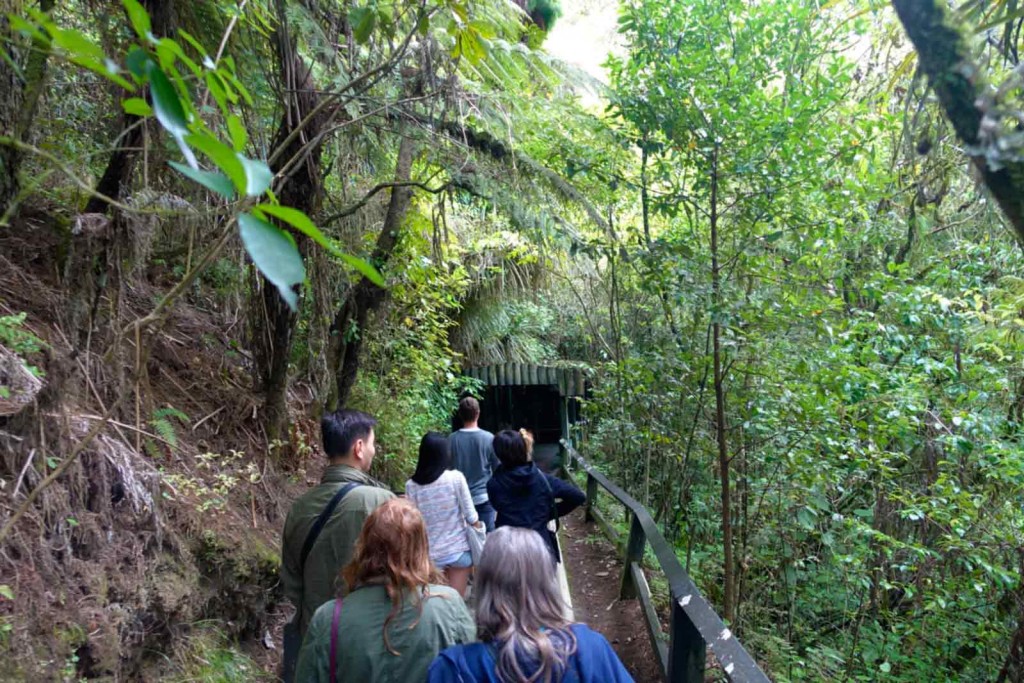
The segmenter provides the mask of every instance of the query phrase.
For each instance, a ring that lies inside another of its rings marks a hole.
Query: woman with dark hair
[[[393,499],[380,506],[366,519],[356,545],[354,558],[341,572],[351,591],[343,598],[339,597],[320,606],[313,615],[300,651],[295,681],[306,683],[376,683],[423,680],[429,665],[439,651],[450,646],[475,640],[473,620],[460,596],[448,586],[441,585],[442,579],[429,558],[427,536],[422,514],[406,500]]]
[[[493,445],[495,453],[501,464],[487,485],[488,497],[497,513],[496,527],[511,526],[528,528],[538,532],[546,542],[555,564],[561,560],[554,531],[548,528],[548,523],[569,513],[585,501],[585,494],[573,485],[557,477],[543,473],[531,460],[529,446],[520,431],[504,430],[495,435]]]
[[[585,625],[566,621],[564,602],[558,586],[554,564],[546,560],[547,545],[538,534],[526,529],[502,527],[488,536],[474,585],[479,643],[455,646],[441,652],[428,669],[427,683],[632,683],[632,679],[605,638]]]
[[[457,470],[449,469],[450,461],[449,440],[437,432],[431,432],[422,437],[416,471],[406,483],[406,496],[423,514],[428,534],[431,560],[444,571],[449,584],[464,597],[472,569],[472,560],[467,535],[467,525],[481,526],[465,476]]]

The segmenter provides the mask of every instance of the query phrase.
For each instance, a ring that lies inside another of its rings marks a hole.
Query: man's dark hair
[[[324,415],[321,420],[321,426],[323,447],[328,459],[333,459],[347,455],[355,442],[359,439],[367,439],[377,423],[376,419],[368,414],[358,410],[342,409]]]
[[[476,398],[468,396],[460,400],[458,408],[458,415],[463,424],[475,421],[480,417],[480,405]]]
[[[493,448],[496,456],[504,467],[512,468],[529,462],[529,455],[526,443],[523,437],[518,431],[508,430],[503,430],[494,435]]]

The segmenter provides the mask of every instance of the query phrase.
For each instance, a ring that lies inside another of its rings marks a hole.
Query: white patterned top
[[[466,479],[462,473],[457,470],[447,470],[436,480],[430,484],[420,485],[411,480],[407,480],[405,487],[407,498],[416,505],[424,517],[428,535],[431,560],[435,562],[469,550],[466,534],[466,524],[476,524],[478,518]]]

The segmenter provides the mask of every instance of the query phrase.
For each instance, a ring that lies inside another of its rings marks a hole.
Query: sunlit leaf
[[[91,59],[102,63],[105,59],[105,55],[102,49],[87,38],[79,31],[70,29],[56,29],[53,34],[53,42],[67,53],[70,59]]]
[[[234,147],[236,151],[241,152],[245,149],[248,138],[246,129],[240,118],[236,115],[232,114],[227,117],[226,123]]]
[[[123,3],[132,25],[137,35],[144,41],[149,40],[151,32],[151,23],[149,15],[145,8],[136,0],[123,0]]]
[[[128,114],[141,117],[151,116],[153,112],[149,104],[142,98],[132,97],[134,98],[128,98],[122,101],[122,109]]]

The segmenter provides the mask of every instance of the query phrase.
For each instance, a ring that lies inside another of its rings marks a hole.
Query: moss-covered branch
[[[1024,163],[1008,162],[998,169],[993,169],[978,148],[982,141],[980,134],[989,87],[983,75],[974,63],[963,33],[950,13],[944,0],[893,0],[893,5],[907,33],[918,52],[920,63],[946,114],[958,136],[968,147],[968,152],[991,193],[1022,240],[1024,240]]]
[[[607,234],[611,230],[608,222],[581,191],[560,175],[526,154],[513,150],[507,145],[485,131],[475,130],[457,122],[445,121],[435,121],[424,117],[419,119],[420,123],[427,125],[443,133],[453,140],[461,143],[500,162],[512,164],[536,178],[544,181],[565,200],[582,208],[594,224]]]

